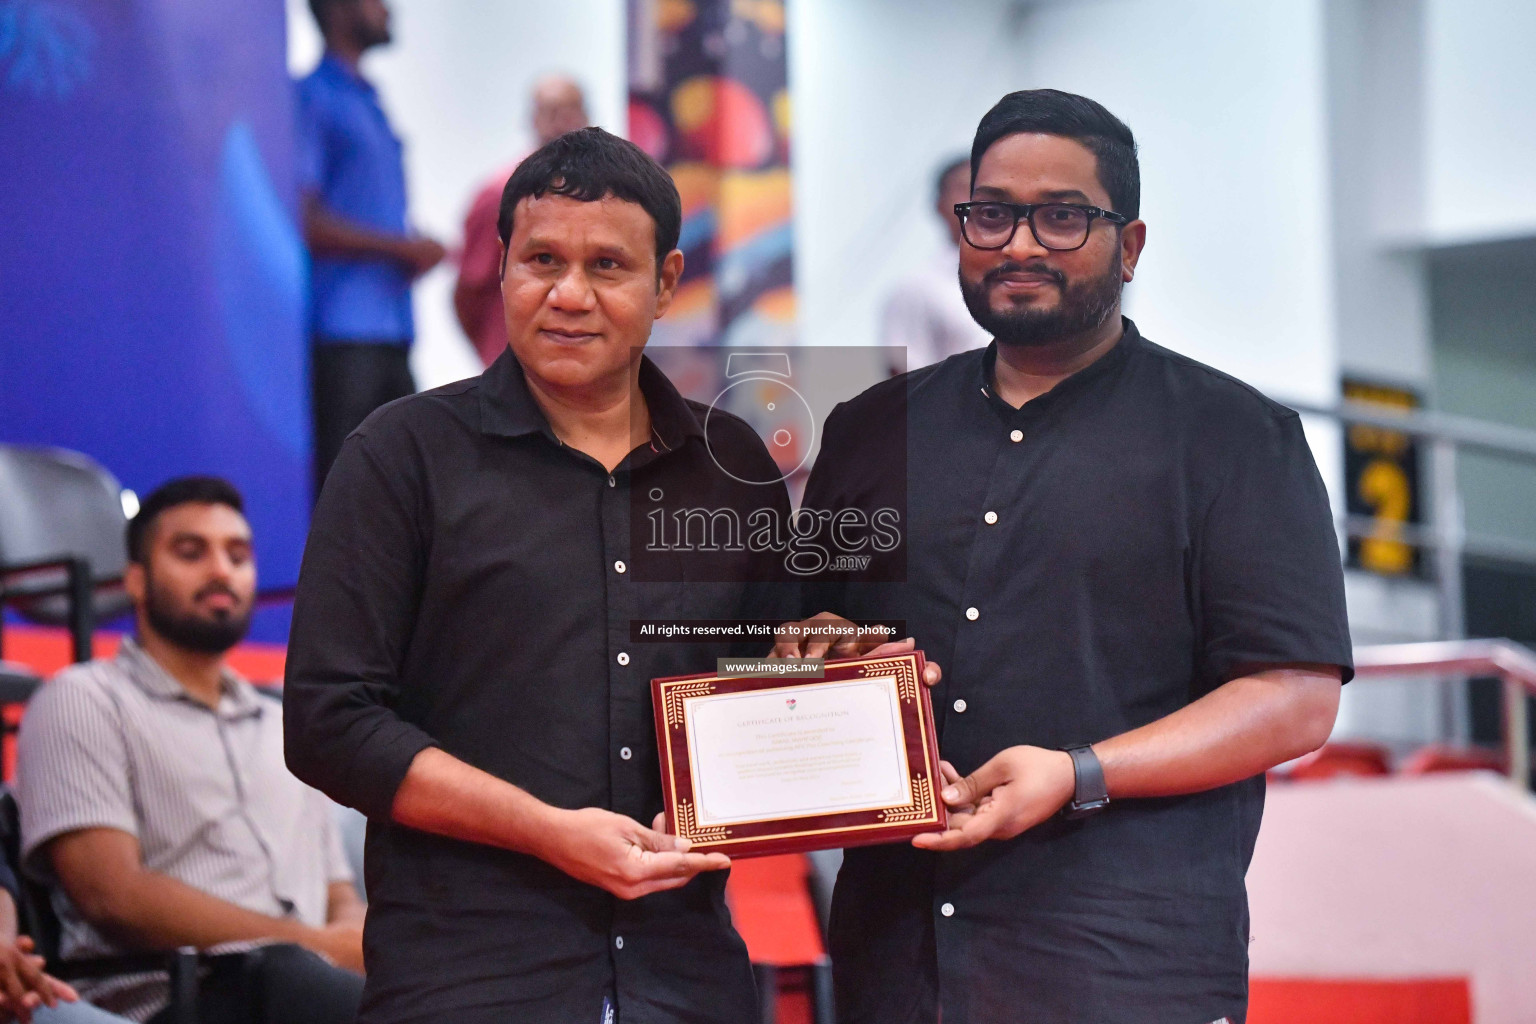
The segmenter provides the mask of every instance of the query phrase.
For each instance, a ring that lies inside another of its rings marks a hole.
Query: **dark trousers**
[[[216,963],[199,981],[198,1024],[352,1024],[358,1012],[364,981],[362,976],[332,965],[314,953],[294,945],[273,945],[260,948],[244,959],[234,958]],[[150,1024],[170,1024],[169,1008],[150,1019]]]
[[[401,342],[340,342],[317,340],[312,346],[312,405],[314,429],[313,498],[317,499],[327,474],[345,439],[375,408],[415,392],[415,384],[409,368],[407,343]]]

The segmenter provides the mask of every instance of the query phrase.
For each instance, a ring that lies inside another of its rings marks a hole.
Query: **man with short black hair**
[[[446,251],[440,243],[412,232],[407,222],[407,196],[401,147],[374,89],[358,69],[363,53],[392,41],[389,9],[383,0],[310,0],[310,6],[325,42],[325,53],[315,69],[298,83],[300,182],[303,194],[304,234],[310,253],[314,494],[316,498],[343,439],[376,407],[415,391],[407,356],[415,333],[411,301],[411,282],[441,261]]]
[[[891,490],[908,497],[906,584],[834,579],[816,587],[808,611],[831,610],[855,620],[904,620],[919,646],[945,669],[934,696],[950,828],[898,845],[849,851],[836,884],[830,939],[841,1024],[993,1024],[1197,1024],[1246,1015],[1248,916],[1244,879],[1260,822],[1266,769],[1321,746],[1333,725],[1341,682],[1352,674],[1340,560],[1328,500],[1297,415],[1231,377],[1147,341],[1119,309],[1145,244],[1134,136],[1096,101],[1047,89],[1006,95],[980,122],[971,154],[971,198],[955,208],[963,225],[959,284],[970,311],[996,343],[876,386],[831,413],[804,500],[812,508],[877,507]],[[905,417],[905,473],[892,470],[886,438],[896,417]],[[785,642],[781,655],[821,653]]]
[[[664,833],[650,679],[712,670],[728,645],[633,642],[631,624],[641,619],[774,619],[793,605],[747,563],[736,573],[697,577],[694,563],[642,578],[643,541],[632,545],[632,503],[686,498],[690,506],[789,516],[788,492],[765,445],[742,419],[686,400],[641,351],[674,296],[682,270],[680,197],[667,173],[636,146],[595,127],[564,134],[523,161],[506,184],[500,207],[501,275],[509,348],[481,376],[420,394],[379,411],[347,439],[317,508],[301,571],[287,669],[288,760],[297,775],[369,816],[366,1021],[377,1024],[439,1018],[465,1024],[679,1024],[743,1024],[758,1013],[750,964],[724,902],[725,856],[690,852],[686,841]],[[743,468],[738,478],[720,470],[716,457]]]
[[[17,790],[25,867],[54,887],[64,959],[193,946],[215,952],[264,946],[252,971],[222,968],[200,983],[199,1019],[207,1022],[244,1021],[252,985],[259,991],[262,1024],[345,1024],[354,1018],[361,989],[361,904],[352,885],[328,800],[293,777],[283,763],[281,709],[226,666],[225,655],[248,631],[257,579],[250,532],[239,491],[221,478],[192,477],[171,481],[149,495],[126,530],[129,561],[123,582],[136,611],[136,638],[125,638],[117,657],[69,667],[40,689],[29,704],[19,744]],[[168,990],[164,973],[79,983],[90,1001],[140,1021],[165,1019]]]

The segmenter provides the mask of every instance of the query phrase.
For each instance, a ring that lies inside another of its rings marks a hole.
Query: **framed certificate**
[[[691,841],[695,849],[747,856],[891,842],[946,826],[931,701],[921,680],[924,663],[921,651],[896,656],[827,661],[824,677],[815,681],[709,675],[656,679],[652,684],[666,815],[670,831]]]

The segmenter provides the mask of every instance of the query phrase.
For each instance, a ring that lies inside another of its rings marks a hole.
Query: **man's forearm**
[[[1102,765],[1111,799],[1168,796],[1199,792],[1237,782],[1316,749],[1326,741],[1336,717],[1340,687],[1337,668],[1277,668],[1234,679],[1176,712],[1150,724],[1093,745]]]
[[[405,262],[402,253],[404,237],[370,229],[357,224],[328,210],[316,197],[311,196],[306,201],[304,209],[304,233],[307,246],[314,255],[347,258],[382,258]]]
[[[646,827],[623,815],[596,806],[572,810],[550,806],[519,788],[432,747],[420,751],[412,761],[392,803],[392,820],[407,827],[535,856],[573,878],[628,900],[685,885],[698,873],[730,867],[725,855],[688,852],[688,841]]]
[[[92,924],[115,939],[134,948],[169,949],[185,946],[206,948],[233,941],[264,939],[304,943],[312,930],[298,921],[253,912],[164,875],[142,870],[120,885],[105,906],[84,908]]]
[[[542,840],[548,837],[556,810],[516,786],[468,764],[435,747],[423,750],[415,756],[395,797],[392,810],[393,820],[407,827],[541,857]]]
[[[338,882],[330,882],[328,887],[327,922],[331,924],[344,923],[363,924],[367,907],[351,882]]]

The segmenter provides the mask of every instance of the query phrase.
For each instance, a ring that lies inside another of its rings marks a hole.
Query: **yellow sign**
[[[1349,545],[1350,565],[1385,575],[1403,576],[1414,572],[1419,562],[1418,549],[1408,538],[1409,528],[1421,523],[1418,494],[1418,450],[1413,438],[1402,432],[1364,424],[1351,424],[1345,432],[1345,467],[1347,487],[1347,509],[1352,517],[1367,517],[1372,521],[1367,535],[1361,536],[1352,531]],[[1415,393],[1395,387],[1346,380],[1342,390],[1346,401],[1381,406],[1384,411],[1409,412],[1419,407],[1421,401]]]

